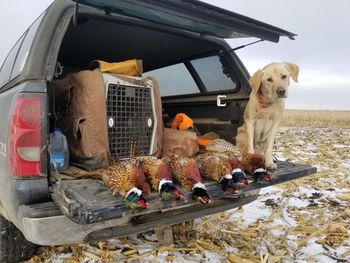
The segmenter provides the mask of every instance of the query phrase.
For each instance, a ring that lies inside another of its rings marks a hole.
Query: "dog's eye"
[[[281,79],[286,79],[287,75],[283,75],[282,74]]]
[[[269,78],[267,78],[268,83],[269,82],[273,82],[273,80],[270,76]]]

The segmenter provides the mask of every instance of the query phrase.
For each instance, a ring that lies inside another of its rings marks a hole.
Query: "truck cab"
[[[259,189],[269,185],[249,184],[240,195],[231,196],[226,193],[214,182],[205,182],[213,203],[206,205],[195,203],[172,203],[156,202],[159,198],[156,193],[152,193],[150,199],[156,203],[152,208],[140,211],[128,211],[121,198],[114,197],[107,188],[93,179],[76,179],[66,180],[62,177],[56,178],[49,167],[49,134],[54,130],[52,106],[52,83],[81,70],[85,70],[91,61],[98,59],[106,61],[122,61],[134,58],[143,60],[143,76],[153,76],[159,83],[162,105],[162,120],[166,128],[179,111],[190,115],[200,133],[213,132],[233,144],[237,129],[243,123],[243,112],[250,94],[249,74],[242,62],[225,40],[229,38],[253,37],[267,41],[278,42],[280,37],[294,38],[295,34],[264,23],[196,0],[155,1],[123,0],[119,1],[71,0],[56,0],[28,29],[14,45],[1,67],[0,76],[0,220],[1,235],[0,262],[14,262],[30,258],[36,245],[59,245],[117,237],[150,230],[160,226],[173,224],[241,206],[256,199]],[[315,173],[316,169],[310,166],[277,161],[278,169],[269,186]],[[12,242],[17,244],[15,249],[9,249]]]

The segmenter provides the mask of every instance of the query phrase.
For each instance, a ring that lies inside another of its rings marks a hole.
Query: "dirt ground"
[[[152,235],[135,236],[88,244],[43,248],[28,262],[190,262],[350,262],[350,128],[331,127],[330,128],[294,126],[280,128],[277,135],[274,153],[278,159],[283,159],[298,163],[306,163],[317,167],[318,171],[316,175],[277,186],[265,188],[257,200],[239,209],[235,209],[196,220],[195,225],[197,236],[189,246],[161,246]]]

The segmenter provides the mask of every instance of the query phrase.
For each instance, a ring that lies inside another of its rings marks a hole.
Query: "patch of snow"
[[[271,197],[271,196],[276,194],[277,195],[282,193],[283,191],[283,189],[281,189],[276,186],[270,186],[268,187],[262,188],[260,191],[260,196],[266,195],[266,194],[270,195],[270,199]]]
[[[350,162],[345,162],[347,163],[343,163],[342,162],[341,167],[345,169],[350,169]]]
[[[313,194],[318,192],[312,187],[306,186],[300,186],[298,189],[298,191],[299,195],[303,195],[304,194],[308,196],[309,197],[313,195]]]
[[[307,245],[307,246],[300,248],[300,249],[299,253],[303,256],[301,257],[306,259],[309,257],[314,257],[323,255],[324,251],[322,245],[316,243],[315,241],[318,240],[315,238],[311,238],[313,239],[310,239]],[[327,261],[330,262],[335,262],[333,261]],[[328,260],[330,260],[329,257]]]
[[[271,209],[265,206],[265,204],[260,202],[260,200],[255,200],[255,201],[244,206],[243,209],[234,209],[229,211],[236,211],[230,217],[230,219],[235,220],[241,220],[242,224],[242,226],[247,227],[251,224],[255,222],[259,219],[263,219],[267,217],[272,213]]]
[[[335,148],[339,148],[337,149],[342,148],[346,148],[349,146],[342,144],[333,144],[334,149]]]
[[[311,202],[297,198],[293,197],[291,198],[289,198],[288,203],[289,205],[294,206],[298,208],[303,208],[307,207],[310,203]]]

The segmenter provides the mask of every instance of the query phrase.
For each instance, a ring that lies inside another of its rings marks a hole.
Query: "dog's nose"
[[[277,90],[277,95],[282,98],[286,96],[286,90],[282,88]]]

